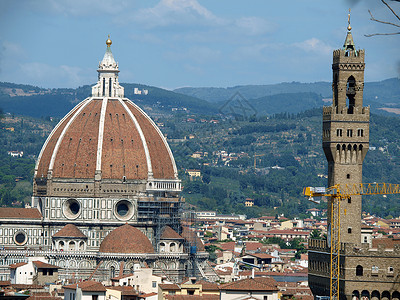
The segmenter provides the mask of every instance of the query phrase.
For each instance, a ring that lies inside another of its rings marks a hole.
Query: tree
[[[321,230],[317,229],[315,229],[311,232],[310,237],[312,239],[319,239],[323,238],[321,236]]]
[[[392,22],[381,20],[375,18],[370,10],[368,10],[369,13],[371,17],[370,19],[375,22],[376,22],[388,25],[395,27],[400,28],[400,17],[389,4],[385,0],[381,0],[381,1],[390,11],[395,17],[398,21],[398,24]],[[368,37],[380,35],[395,35],[400,34],[400,31],[396,32],[386,33],[377,33],[364,35]],[[396,2],[400,2],[400,0],[392,0],[390,1]]]

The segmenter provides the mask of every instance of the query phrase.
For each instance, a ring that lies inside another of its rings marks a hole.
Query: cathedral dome
[[[171,152],[163,135],[154,123],[137,105],[125,98],[98,98],[90,97],[79,104],[61,120],[50,135],[41,152],[34,177],[45,177],[49,175],[53,178],[77,178],[82,179],[95,178],[96,174],[101,174],[101,179],[147,179],[151,177],[158,179],[176,179],[176,166]]]
[[[35,170],[35,181],[39,184],[51,179],[73,180],[83,182],[106,179],[127,181],[132,180],[173,180],[178,182],[176,165],[171,151],[163,134],[149,116],[133,102],[124,97],[124,88],[118,84],[118,65],[115,61],[110,48],[111,41],[107,40],[107,48],[106,53],[98,68],[99,78],[98,83],[92,87],[92,96],[82,101],[65,116],[53,130],[44,145],[39,156]],[[174,189],[179,190],[181,184],[177,184]]]
[[[130,225],[126,224],[117,228],[112,231],[105,237],[100,246],[99,252],[106,253],[154,253],[154,249],[151,243],[147,237],[138,229]]]

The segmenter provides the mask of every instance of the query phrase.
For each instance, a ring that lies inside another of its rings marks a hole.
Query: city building
[[[369,148],[369,128],[370,112],[369,107],[363,106],[364,68],[364,50],[357,50],[352,36],[349,16],[349,25],[343,49],[334,50],[332,67],[333,71],[333,100],[332,107],[323,107],[323,148],[328,164],[328,187],[337,184],[346,184],[350,185],[362,183],[362,171],[363,161]],[[362,200],[359,195],[340,201],[340,235],[341,241],[339,267],[339,289],[340,299],[400,299],[400,245],[392,244],[386,247],[383,243],[377,247],[372,246],[368,236],[368,231],[361,230]],[[314,296],[330,296],[330,246],[326,240],[309,240],[309,284]],[[331,204],[328,200],[328,229],[331,225]]]
[[[155,274],[166,276],[170,281],[179,280],[185,276],[197,276],[208,255],[199,244],[192,245],[191,229],[182,227],[181,206],[183,201],[180,196],[181,186],[174,158],[165,138],[151,118],[133,102],[124,97],[124,89],[118,82],[119,69],[111,51],[112,42],[108,38],[106,52],[98,68],[98,82],[92,89],[92,95],[81,102],[66,115],[52,131],[42,148],[35,167],[31,208],[0,208],[0,280],[9,280],[9,265],[27,261],[27,257],[46,257],[48,263],[59,267],[60,280],[68,280],[73,276],[77,279],[92,279],[107,281],[116,276],[132,273],[135,263],[152,268]]]

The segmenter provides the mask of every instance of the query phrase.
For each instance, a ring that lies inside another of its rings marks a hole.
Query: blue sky
[[[242,1],[234,0],[120,0],[35,0],[0,0],[0,81],[37,85],[43,87],[75,87],[96,82],[98,62],[102,59],[106,48],[105,42],[109,33],[113,42],[112,50],[120,68],[120,82],[132,82],[146,84],[170,89],[187,86],[206,86],[223,87],[250,84],[265,84],[295,81],[306,82],[331,81],[332,50],[342,47],[346,34],[348,7],[352,8],[351,20],[353,36],[357,47],[366,49],[365,81],[375,81],[399,76],[400,58],[400,36],[368,37],[363,34],[395,31],[387,26],[369,21],[368,8],[379,18],[395,21],[379,0],[289,0],[285,1],[253,0]],[[396,10],[400,12],[400,4],[393,4]]]

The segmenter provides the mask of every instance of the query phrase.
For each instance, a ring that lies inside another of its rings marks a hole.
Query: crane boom
[[[302,193],[310,199],[308,200],[315,202],[313,197],[330,197],[331,199],[330,203],[331,207],[330,238],[328,242],[330,249],[330,256],[331,260],[330,267],[330,300],[339,300],[339,280],[340,272],[339,274],[340,245],[340,204],[341,200],[350,198],[351,196],[358,195],[375,195],[398,194],[400,193],[400,184],[376,183],[362,183],[351,185],[343,184],[338,184],[328,188],[322,187],[305,187]]]

